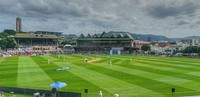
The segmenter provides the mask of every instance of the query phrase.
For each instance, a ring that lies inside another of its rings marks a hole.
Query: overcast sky
[[[67,34],[72,33],[78,34],[83,33],[87,34],[90,33],[100,33],[105,30],[106,31],[127,31],[132,33],[145,34],[149,34],[164,35],[168,37],[182,37],[194,35],[196,36],[200,36],[200,0],[0,0],[0,31],[3,31],[5,29],[15,29],[15,21],[18,16],[22,18],[22,27],[23,31],[36,31],[40,30],[45,31],[52,31],[63,32]]]

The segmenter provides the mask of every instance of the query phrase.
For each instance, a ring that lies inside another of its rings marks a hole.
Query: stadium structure
[[[16,20],[16,32],[21,32],[22,28],[22,21],[20,17],[17,17]]]
[[[40,31],[35,31],[37,32],[20,33],[16,33],[15,37],[14,35],[14,40],[17,46],[17,49],[22,51],[29,52],[45,52],[58,51],[59,49],[59,44],[63,41],[61,37],[62,33],[63,32],[56,32]]]
[[[84,34],[81,34],[79,38],[78,36],[77,42],[77,46],[75,48],[76,53],[80,53],[97,54],[130,54],[134,52],[137,48],[134,47],[134,38],[128,33],[109,32],[108,33],[104,32],[101,34],[97,34],[91,35],[89,34],[85,36]]]

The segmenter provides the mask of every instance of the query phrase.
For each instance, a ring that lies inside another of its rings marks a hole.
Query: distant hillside
[[[138,39],[139,37],[139,39],[144,41],[148,41],[148,38],[152,39],[151,40],[151,41],[155,41],[164,40],[169,41],[170,39],[166,37],[161,35],[157,35],[145,34],[137,34],[131,33],[131,34],[134,39]]]
[[[144,41],[148,41],[148,37],[150,37],[151,41],[165,40],[167,41],[172,40],[164,36],[160,35],[144,34],[137,34],[128,32],[118,31],[111,31],[107,33],[128,33],[135,39],[139,39]]]
[[[177,41],[183,39],[198,39],[200,43],[200,36],[190,36],[182,38],[170,38],[160,35],[145,34],[137,34],[128,32],[118,31],[110,31],[107,33],[123,33],[121,34],[127,33],[131,35],[134,39],[139,39],[144,41],[148,41],[148,37],[149,39],[150,37],[151,41],[157,41],[161,40],[170,41]]]
[[[184,38],[187,39],[185,38],[189,39],[199,39],[200,41],[200,36],[189,36],[187,37]]]
[[[171,40],[178,41],[182,39],[198,39],[200,43],[200,36],[187,36],[189,37],[179,38],[170,38]]]

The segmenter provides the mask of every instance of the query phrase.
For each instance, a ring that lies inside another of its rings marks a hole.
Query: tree
[[[0,43],[0,47],[5,50],[8,48],[15,48],[16,44],[15,45],[14,41],[12,37],[3,37],[2,39],[1,37]]]
[[[5,29],[3,33],[6,33],[10,35],[15,35],[17,33],[12,29],[6,29],[6,31]]]
[[[14,40],[12,36],[14,36],[14,34],[16,34],[11,31],[7,30],[4,32],[0,33],[0,47],[5,50],[8,48],[15,48],[16,44],[15,45]]]
[[[143,46],[142,44],[141,50],[145,51],[149,51],[150,50],[150,46],[149,46],[145,44]]]
[[[195,46],[191,46],[186,48],[181,52],[186,53],[200,53],[200,48]]]

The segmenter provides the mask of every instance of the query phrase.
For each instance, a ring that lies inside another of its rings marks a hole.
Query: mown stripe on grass
[[[184,70],[176,68],[177,69],[173,68],[158,66],[152,66],[153,63],[149,62],[149,64],[142,64],[134,63],[131,65],[127,64],[128,62],[128,60],[126,64],[114,64],[116,65],[130,68],[134,69],[138,69],[143,71],[152,72],[154,73],[166,75],[166,78],[165,78],[163,78],[163,82],[166,79],[166,82],[168,78],[168,82],[169,80],[169,79],[171,80],[172,78],[169,78],[172,77],[178,77],[176,78],[173,78],[173,79],[173,80],[178,81],[180,80],[178,79],[176,79],[178,78],[185,79],[189,80],[188,82],[184,83],[185,84],[187,83],[196,84],[198,85],[195,85],[195,87],[198,91],[199,88],[196,87],[199,87],[198,81],[199,83],[200,78],[198,74],[200,74],[200,72],[194,72],[186,70]],[[191,88],[194,87],[194,86],[193,86],[189,89],[193,89]],[[171,76],[169,77],[167,76]],[[150,64],[152,65],[149,65]],[[135,66],[132,66],[133,65]],[[172,82],[173,84],[173,81]]]
[[[19,63],[18,68],[18,77],[17,79],[18,87],[35,88],[39,88],[37,89],[43,88],[48,89],[51,83],[52,85],[53,81],[38,65],[31,57],[24,56],[20,56],[19,58],[18,65]]]
[[[180,65],[179,63],[179,66],[175,64],[170,64],[158,62],[151,62],[153,61],[145,62],[144,60],[140,60],[140,62],[139,63],[135,62],[137,63],[133,62],[132,65],[134,65],[136,67],[140,67],[147,68],[156,69],[151,72],[156,72],[164,74],[170,74],[176,77],[178,77],[192,80],[199,81],[200,79],[198,76],[199,75],[191,74],[189,73],[192,72],[199,72],[200,68],[194,67],[189,65],[186,67],[190,67],[191,68],[181,67],[185,65]],[[148,70],[150,69],[145,69]]]
[[[149,72],[153,72],[158,74],[160,74],[158,73],[163,74],[167,76],[174,77],[174,80],[180,81],[182,81],[178,79],[189,80],[189,81],[193,80],[194,82],[192,83],[196,83],[195,81],[199,81],[200,80],[198,76],[197,75],[196,77],[197,73],[193,73],[193,75],[191,74],[187,74],[187,72],[191,72],[191,71],[179,69],[177,68],[164,67],[160,66],[161,67],[155,66],[153,66],[149,65],[149,66],[146,64],[143,68],[141,69],[142,68],[138,68],[136,69],[147,70]],[[126,66],[129,66],[127,65],[126,65],[125,64],[130,63],[130,60],[126,60],[130,57],[126,58],[125,56],[125,59],[122,59],[120,58],[121,61],[118,61],[124,64],[125,67]],[[140,64],[136,66],[140,67],[138,66],[142,66],[145,64]],[[116,57],[116,59],[119,59],[119,57]],[[150,68],[147,68],[146,67],[146,65],[147,65],[147,66],[148,67]],[[114,57],[111,59],[115,59]],[[151,62],[148,63],[151,64]],[[115,62],[114,64],[116,64]],[[135,68],[134,66],[133,68]],[[185,82],[187,82],[186,80]],[[162,70],[159,70],[160,69]],[[179,78],[176,78],[177,77]]]
[[[200,65],[200,63],[199,65],[200,61],[199,63],[194,62],[196,63],[194,63],[190,61],[191,62],[187,62],[180,60],[182,59],[178,60],[175,60],[175,62],[172,58],[171,60],[165,59],[160,60],[156,59],[158,60],[154,59],[150,59],[152,58],[144,59],[145,58],[141,59],[145,61],[149,61],[161,63],[175,64],[179,64],[185,66],[190,66],[199,67]]]
[[[163,74],[167,76],[170,75],[171,76],[180,78],[194,81],[192,82],[192,84],[190,81],[183,84],[187,84],[187,87],[191,87],[192,89],[192,87],[196,88],[199,87],[198,82],[200,80],[199,73],[200,75],[199,69],[196,68],[199,68],[199,63],[198,65],[199,60],[197,59],[180,58],[170,58],[167,60],[166,60],[167,58],[165,57],[161,58],[163,57],[155,57],[155,59],[150,61],[148,61],[145,65],[144,67],[144,64],[139,64],[135,63],[139,66],[143,66],[143,68],[139,68],[135,67],[135,66],[132,68],[137,68],[137,69],[144,70],[150,72],[158,73],[159,74]],[[160,64],[165,64],[175,66],[173,65],[177,66],[177,68],[174,68],[162,66],[158,66],[153,63],[151,62],[153,61],[154,62],[161,61]],[[148,59],[147,60],[153,58],[151,57],[146,57],[146,56],[144,57]],[[145,68],[147,64],[150,66],[148,67],[150,68]],[[126,67],[128,62],[123,62],[127,64],[120,64],[126,65]],[[144,60],[146,61],[146,59],[141,59],[142,61]],[[170,78],[166,77],[165,79],[169,79]],[[173,59],[176,59],[176,61],[173,61]],[[181,67],[185,67],[186,68],[179,68]],[[191,86],[189,85],[190,84],[195,86]],[[154,66],[152,66],[152,64],[153,64],[154,64]],[[186,59],[188,60],[183,60]],[[175,80],[177,79],[172,79]],[[151,65],[149,65],[150,63]],[[179,65],[180,67],[178,67]],[[195,72],[194,70],[195,68]],[[163,61],[164,60],[166,61]]]
[[[6,59],[6,57],[0,57],[0,63]]]
[[[151,70],[151,68],[147,68],[152,71],[144,71],[144,70],[140,68],[140,69],[134,67],[130,68],[128,65],[124,65],[116,66],[116,64],[109,66],[105,64],[98,65],[100,64],[96,65],[98,64],[93,64],[93,65],[102,67],[107,68],[114,70],[123,72],[128,74],[137,75],[142,77],[151,79],[155,79],[163,77],[171,77],[171,79],[177,79],[177,81],[181,81],[184,83],[184,82],[188,82],[190,80],[185,79],[177,78],[170,75],[164,75],[156,73],[151,72],[153,71],[157,71],[155,70]],[[181,82],[177,82],[179,83]]]
[[[83,79],[87,80],[96,85],[109,92],[113,94],[118,93],[121,95],[119,96],[128,97],[139,96],[143,96],[152,97],[149,95],[156,95],[157,97],[164,96],[160,94],[152,91],[148,89],[143,88],[139,86],[122,81],[124,80],[119,80],[109,76],[96,72],[92,70],[86,69],[82,67],[73,65],[73,66],[77,67],[69,72],[71,72],[76,75],[83,78]],[[83,73],[80,73],[81,72]]]
[[[198,79],[200,76],[200,71],[198,72],[192,71],[190,72],[185,73],[187,74],[197,76]]]
[[[200,63],[200,61],[198,62],[190,61],[183,61],[185,60],[181,58],[177,60],[177,58],[175,61],[175,58],[169,58],[171,59],[165,58],[163,58],[158,60],[158,57],[157,59],[150,57],[149,58],[145,57],[140,59],[144,60],[142,61],[147,61],[158,62],[162,63],[175,64],[186,65],[187,66],[188,65],[198,67],[200,66],[199,62]]]
[[[126,61],[122,64],[115,64],[113,65],[123,66],[134,69],[137,69],[149,72],[153,72],[154,73],[166,75],[168,76],[168,75],[180,78],[191,80],[196,81],[198,82],[200,79],[199,75],[197,75],[197,73],[191,74],[189,73],[194,71],[185,70],[177,68],[173,68],[157,65],[152,64],[154,63],[149,62],[149,64],[133,63],[130,64],[129,61]],[[126,62],[128,63],[125,63]]]
[[[114,62],[116,63],[112,63],[116,65],[125,66],[131,68],[140,69],[144,71],[156,73],[161,74],[168,76],[169,75],[171,76],[180,78],[189,80],[198,81],[200,80],[200,78],[196,75],[198,75],[197,72],[191,74],[188,72],[192,72],[188,70],[185,70],[177,68],[173,68],[167,67],[156,65],[155,66],[149,65],[149,64],[153,64],[154,63],[148,62],[150,63],[148,64],[142,64],[136,63],[130,61],[130,57],[122,59],[118,57],[114,57],[112,58],[108,57],[110,58],[108,59],[119,60]],[[133,66],[134,64],[134,67],[130,65],[129,66],[130,62]],[[107,64],[107,61],[110,61],[108,60],[104,63]],[[143,61],[142,59],[141,61]]]
[[[183,70],[192,71],[199,71],[200,69],[199,67],[190,66],[190,65],[185,66],[185,65],[178,64],[172,63],[174,64],[170,63],[164,62],[148,61],[144,60],[140,60],[135,63],[146,64],[150,64],[151,62],[151,65],[155,66],[159,66],[173,68],[178,68]]]
[[[78,76],[68,71],[56,71],[56,69],[60,68],[57,63],[57,62],[61,62],[62,66],[67,66],[65,65],[72,67],[72,65],[71,65],[66,62],[60,61],[62,60],[58,61],[54,61],[49,64],[47,64],[47,60],[49,59],[52,60],[57,59],[57,57],[47,56],[40,56],[39,58],[37,57],[33,57],[33,58],[45,72],[47,72],[48,75],[55,81],[60,81],[65,82],[69,85],[68,86],[61,89],[61,90],[71,92],[81,92],[83,96],[85,94],[84,91],[85,88],[88,88],[89,89],[89,93],[88,96],[93,97],[99,96],[98,95],[98,94],[100,90],[104,91],[104,93],[108,94],[106,95],[107,97],[112,96],[111,94],[105,91],[99,87],[93,84],[86,80],[85,80]],[[41,60],[39,61],[38,61],[36,60]],[[42,60],[44,61],[40,61]],[[80,71],[79,73],[81,73]]]
[[[185,70],[178,68],[173,68],[161,66],[155,65],[154,62],[149,61],[148,63],[144,64],[132,63],[134,64],[131,64],[135,66],[127,65],[117,64],[115,65],[124,66],[130,68],[143,70],[145,71],[152,72],[165,75],[168,75],[179,78],[190,80],[189,82],[184,83],[183,87],[186,83],[187,85],[187,87],[196,88],[197,90],[199,89],[199,85],[198,83],[200,79],[199,75],[200,73],[199,71],[193,71],[192,69],[190,70]],[[173,80],[169,78],[170,77],[165,77],[167,78],[162,78],[164,82],[166,79],[166,81],[170,79],[171,80],[172,80],[172,81],[177,79],[173,79]],[[167,64],[165,63],[161,63],[160,61],[160,64]],[[188,65],[189,66],[195,68],[195,67]],[[144,58],[142,61],[145,60]],[[173,64],[175,64],[174,62]],[[169,65],[171,65],[170,63]],[[192,79],[192,83],[191,81]],[[191,85],[188,85],[189,84]],[[192,86],[193,85],[195,86]]]
[[[154,64],[150,62],[149,63],[149,64],[143,64],[132,62],[131,63],[129,55],[126,59],[126,57],[122,59],[118,57],[114,56],[113,58],[113,55],[111,59],[111,57],[106,58],[109,59],[115,60],[116,61],[112,64],[125,65],[130,64],[130,63],[134,65],[137,65],[133,67],[135,68],[149,71],[150,72],[158,73],[166,75],[170,75],[172,76],[181,78],[191,80],[199,81],[200,79],[199,77],[193,74],[187,74],[187,72],[192,72],[188,70],[178,69],[180,68],[174,68],[168,67],[157,65],[151,66]],[[108,59],[107,61],[103,61],[107,64],[109,61]],[[149,65],[150,63],[152,65]],[[144,60],[139,60],[142,61]]]
[[[18,61],[18,57],[7,57],[5,58],[1,58],[0,61],[1,59],[0,66],[0,86],[10,86],[12,87],[17,86],[17,82],[16,84],[17,78],[17,70],[18,66],[17,61]]]
[[[115,68],[111,66],[103,66],[103,64],[99,64],[99,66],[93,65],[94,66],[88,65],[78,65],[82,67],[97,71],[97,72],[102,73],[109,76],[122,80],[126,81],[133,84],[138,85],[145,88],[158,92],[165,94],[169,93],[169,90],[166,90],[171,88],[169,87],[174,87],[178,88],[179,92],[186,92],[184,91],[191,92],[195,92],[193,91],[198,89],[193,89],[193,88],[188,86],[187,88],[181,86],[184,85],[180,83],[185,83],[189,81],[190,80],[181,79],[173,77],[170,78],[179,79],[175,84],[174,81],[170,80],[166,81],[166,82],[162,80],[154,78],[155,76],[157,77],[161,76],[165,77],[165,76],[148,72],[144,73],[146,72],[136,70],[136,72],[133,72],[133,69],[130,69],[124,70],[120,68],[116,69],[118,70],[112,70]],[[177,84],[181,84],[182,85],[177,85]],[[128,72],[130,73],[132,74],[127,74],[129,73]],[[95,69],[98,68],[100,69]],[[127,72],[127,73],[123,73],[126,72]],[[140,73],[142,74],[139,74]],[[163,89],[164,88],[166,89]]]
[[[166,83],[164,82],[171,84],[186,88],[196,90],[198,90],[196,91],[200,90],[200,85],[198,84],[198,80],[194,79],[191,78],[197,78],[197,76],[188,75],[186,74],[182,74],[176,75],[172,73],[171,75],[167,73],[164,74],[166,75],[162,75],[162,77],[154,78],[157,76],[161,76],[161,73],[160,74],[158,73],[162,71],[158,71],[157,73],[152,73],[152,71],[157,71],[155,70],[151,70],[151,72],[148,72],[140,70],[138,70],[140,71],[136,70],[138,76],[139,76],[155,80],[160,81]],[[121,66],[119,67],[117,66],[115,67],[114,65],[113,68],[109,68],[112,69],[116,70],[116,68],[117,67],[119,68],[122,69],[123,67],[124,69],[125,70],[121,70],[125,72],[125,73],[132,74],[136,74],[132,72],[131,73],[127,71],[132,71],[136,69],[137,68],[132,67],[134,68],[132,68],[133,70],[126,68],[124,68],[125,67],[127,66],[121,67]],[[185,86],[183,85],[188,83],[193,84],[197,84],[194,86]],[[103,65],[98,65],[101,66]],[[147,74],[144,74],[145,73]],[[195,80],[197,81],[194,81]]]
[[[198,64],[200,61],[199,59],[195,58],[184,58],[170,57],[150,57],[149,56],[147,57],[148,56],[143,56],[141,57],[147,59],[149,57],[149,58],[152,59],[156,59],[154,60],[160,59],[162,62],[162,60],[174,62],[183,62],[192,63],[196,63],[198,66]]]
[[[122,80],[117,79],[100,73],[96,72],[95,71],[84,68],[81,66],[77,65],[78,63],[76,65],[72,64],[70,65],[74,68],[68,71],[70,72],[96,85],[109,92],[110,93],[114,94],[115,93],[119,93],[121,96],[126,97],[140,96],[151,97],[150,95],[153,95],[159,97],[164,97],[164,95],[162,95],[156,92],[152,91],[148,89],[143,88],[139,86],[125,82]],[[62,66],[62,63],[57,62],[53,62],[59,66]],[[80,64],[83,65],[88,65],[86,64]]]
[[[101,57],[95,55],[91,56],[86,55],[88,56],[78,55],[80,56],[76,55],[61,55],[61,58],[59,58],[54,55],[50,57],[52,57],[58,59],[60,60],[58,61],[71,62],[84,62],[85,64],[85,58],[87,58],[89,62],[90,61],[94,59],[95,61],[95,59],[99,59],[100,57],[100,60],[95,62],[98,62],[103,60],[107,60],[105,59],[104,59]],[[65,58],[65,60],[62,59]]]

